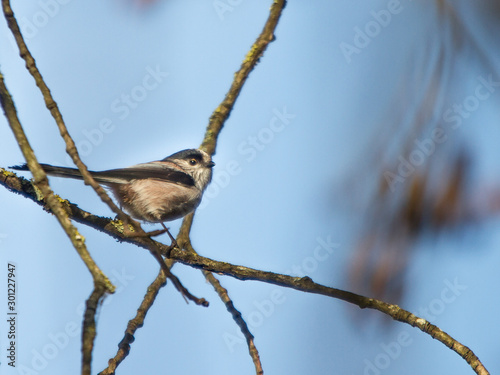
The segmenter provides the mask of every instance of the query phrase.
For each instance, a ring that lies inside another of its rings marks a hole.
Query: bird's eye
[[[190,165],[194,166],[195,165],[197,164],[197,160],[193,158],[194,159],[190,159],[189,161]]]

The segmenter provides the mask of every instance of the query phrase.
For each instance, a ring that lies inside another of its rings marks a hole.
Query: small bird
[[[152,223],[161,223],[166,230],[164,222],[181,218],[194,210],[200,204],[203,193],[212,178],[212,169],[215,164],[212,160],[210,155],[200,149],[187,149],[175,153],[162,160],[139,164],[124,168],[89,172],[97,182],[109,188],[122,208],[126,210],[133,218]],[[48,175],[83,180],[82,175],[78,169],[41,164],[41,166]],[[28,170],[27,164],[9,167],[16,170]]]

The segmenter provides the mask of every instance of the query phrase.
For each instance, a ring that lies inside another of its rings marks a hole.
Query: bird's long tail
[[[75,168],[62,167],[49,165],[50,164],[40,164],[43,169],[48,175],[53,176],[83,180],[83,178],[79,170]],[[98,172],[89,171],[96,181],[100,183],[108,183],[110,182],[108,178],[101,176],[100,177]],[[15,170],[28,171],[29,169],[26,163],[21,165],[14,166],[8,167]]]
[[[78,179],[83,179],[81,174],[79,170],[74,168],[60,167],[50,165],[46,164],[40,164],[44,171],[49,175],[61,177],[71,178]],[[12,168],[10,169],[25,171],[29,171],[27,164],[21,164],[23,165],[12,166],[8,168]]]

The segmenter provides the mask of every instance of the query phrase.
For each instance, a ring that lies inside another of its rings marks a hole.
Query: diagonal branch
[[[254,337],[249,328],[241,313],[236,308],[228,293],[227,289],[224,288],[220,282],[213,274],[214,273],[204,270],[202,272],[206,279],[213,287],[219,297],[225,305],[227,309],[240,329],[246,340],[250,355],[253,361],[257,375],[263,375],[263,370],[259,354],[254,342]],[[182,248],[193,254],[197,255],[197,254],[185,232],[180,231],[179,235],[184,241]],[[192,220],[193,216],[192,214],[188,220]]]
[[[160,272],[153,282],[148,286],[147,291],[138,309],[135,317],[128,322],[124,336],[118,345],[118,350],[115,356],[108,361],[108,367],[98,374],[101,375],[110,375],[115,374],[116,369],[129,354],[131,345],[135,340],[135,332],[143,326],[147,313],[152,306],[161,288],[166,285],[166,278],[176,278],[171,272],[167,277],[164,272],[160,271]],[[180,287],[184,289],[183,295],[190,294],[179,282]],[[173,284],[177,287],[175,280]],[[201,304],[204,306],[208,306],[208,304]]]
[[[434,325],[424,319],[420,318],[396,305],[386,303],[382,301],[315,283],[308,277],[296,277],[259,270],[210,259],[191,252],[175,249],[171,251],[172,260],[183,264],[206,271],[225,275],[241,280],[251,280],[263,282],[293,289],[307,293],[318,294],[342,300],[360,307],[377,310],[391,317],[396,320],[418,328],[423,332],[438,340],[461,356],[477,374],[484,375],[490,374],[475,354],[467,347]],[[99,217],[82,210],[75,205],[67,201],[62,202],[63,207],[71,218],[81,223],[97,229],[119,240],[131,243],[141,247],[147,246],[143,238],[131,238],[124,235],[123,230],[116,222],[108,218]],[[22,194],[40,204],[45,205],[30,182],[12,173],[0,168],[0,184],[14,192]],[[160,243],[156,243],[162,253],[168,251],[169,247]]]
[[[108,361],[108,367],[98,374],[101,375],[111,375],[115,374],[116,368],[125,358],[129,353],[131,344],[135,339],[134,335],[138,328],[143,326],[146,315],[157,297],[159,291],[166,283],[166,278],[164,273],[160,272],[154,281],[149,286],[142,302],[138,309],[135,317],[128,322],[124,337],[123,338],[118,345],[118,352],[113,358]]]
[[[174,249],[171,254],[172,258],[181,263],[207,271],[227,275],[242,280],[251,280],[264,282],[309,293],[324,295],[345,301],[358,306],[362,309],[366,308],[378,310],[396,320],[418,328],[423,332],[428,334],[433,338],[441,342],[462,357],[472,368],[478,374],[485,375],[489,373],[471,349],[456,340],[438,327],[423,319],[396,305],[346,291],[317,284],[310,277],[296,277],[264,271],[217,261],[200,256],[194,253]]]
[[[105,275],[98,267],[92,258],[86,246],[84,237],[80,235],[69,219],[68,214],[62,207],[49,185],[47,177],[44,171],[38,162],[33,150],[30,145],[18,117],[12,98],[5,85],[3,76],[0,72],[0,101],[10,126],[32,173],[34,177],[34,190],[38,188],[45,198],[50,211],[54,213],[60,224],[70,239],[74,247],[88,268],[92,276],[94,283],[94,289],[91,295],[87,301],[87,307],[83,323],[82,342],[82,374],[86,374],[90,375],[90,363],[95,335],[95,312],[99,302],[104,296],[106,292],[113,293],[115,288]]]
[[[228,290],[224,288],[216,277],[211,272],[203,270],[203,273],[208,282],[212,285],[222,301],[225,305],[228,312],[232,315],[233,319],[240,328],[246,340],[250,355],[254,363],[257,375],[261,375],[264,373],[262,367],[259,354],[254,342],[254,338],[240,312],[237,310],[228,294]]]
[[[91,368],[92,354],[94,342],[97,333],[96,330],[96,320],[95,318],[97,309],[105,294],[105,291],[101,285],[96,284],[91,294],[87,300],[84,315],[82,334],[82,374],[91,374]]]
[[[229,116],[240,93],[244,84],[250,73],[255,67],[270,43],[275,39],[274,33],[283,10],[286,4],[286,0],[274,0],[271,6],[269,16],[261,33],[250,49],[242,63],[240,69],[236,72],[231,86],[224,99],[211,115],[204,139],[200,148],[213,155],[216,149],[217,139],[225,122]]]

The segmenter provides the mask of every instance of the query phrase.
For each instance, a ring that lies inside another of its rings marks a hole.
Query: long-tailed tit
[[[121,206],[133,217],[139,220],[155,223],[161,223],[166,230],[163,222],[181,218],[191,212],[200,204],[203,192],[211,180],[212,176],[212,169],[215,164],[211,159],[210,155],[200,149],[186,149],[173,154],[161,160],[131,166],[126,168],[101,171],[89,171],[95,180],[110,189]],[[49,175],[68,178],[83,179],[78,169],[41,164],[45,172]],[[28,170],[27,164],[10,167],[16,170]]]

